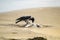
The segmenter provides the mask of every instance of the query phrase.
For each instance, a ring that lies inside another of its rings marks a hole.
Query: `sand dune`
[[[32,9],[18,10],[13,11],[9,12],[5,12],[0,14],[0,39],[2,40],[6,39],[4,40],[13,39],[20,39],[24,40],[29,38],[38,37],[43,37],[48,39],[49,40],[60,40],[60,8],[32,8]],[[21,22],[17,24],[15,24],[15,19],[21,16],[23,16],[24,15],[30,15],[34,17],[35,17],[35,23],[37,23],[43,25],[43,27],[42,28],[32,27],[26,28],[23,26],[21,25],[24,24],[25,24],[25,22]]]

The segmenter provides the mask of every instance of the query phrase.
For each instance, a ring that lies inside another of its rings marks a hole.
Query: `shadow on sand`
[[[20,39],[16,39],[12,38],[12,39],[0,38],[3,40],[47,40],[47,38],[41,37],[32,37],[34,38],[30,38],[24,39],[25,38],[21,39],[23,38]]]
[[[21,27],[25,28],[26,24],[25,25],[13,24],[0,24],[0,26],[4,26],[15,27]],[[46,25],[42,25],[43,27],[42,28],[52,27],[54,26]],[[41,28],[41,27],[40,26],[40,28]]]
[[[29,40],[48,40],[46,38],[42,37],[36,37],[32,38],[27,39]]]
[[[27,25],[23,25],[13,24],[0,24],[0,26],[4,26],[15,27],[25,27]]]

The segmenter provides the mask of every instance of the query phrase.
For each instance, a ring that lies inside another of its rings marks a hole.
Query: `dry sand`
[[[32,8],[32,9],[18,10],[13,11],[9,12],[0,13],[0,40],[4,40],[15,39],[20,39],[24,40],[29,38],[38,37],[43,37],[48,39],[49,40],[60,40],[60,8]],[[35,23],[37,23],[43,25],[43,27],[42,28],[32,27],[26,28],[21,26],[21,25],[26,23],[22,22],[21,22],[17,24],[15,24],[15,19],[21,16],[25,16],[23,15],[30,15],[34,17],[35,17]],[[47,26],[47,27],[46,28],[46,26]]]

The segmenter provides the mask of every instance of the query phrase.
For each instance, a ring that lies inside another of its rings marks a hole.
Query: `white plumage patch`
[[[40,27],[39,24],[33,23],[31,21],[27,20],[28,24],[24,27],[28,27],[32,26],[36,27]]]

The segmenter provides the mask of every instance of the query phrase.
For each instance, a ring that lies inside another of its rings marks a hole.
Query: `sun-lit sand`
[[[15,39],[20,39],[24,40],[30,38],[39,37],[43,37],[48,39],[46,40],[60,40],[60,8],[34,8],[30,9],[18,10],[13,11],[0,13],[0,40],[4,40]],[[25,15],[30,15],[34,17],[35,17],[35,23],[39,24],[43,26],[42,28],[38,28],[33,26],[34,27],[30,27],[28,28],[22,27],[23,24],[25,24],[25,22],[21,22],[17,24],[15,24],[16,17],[17,18]]]

